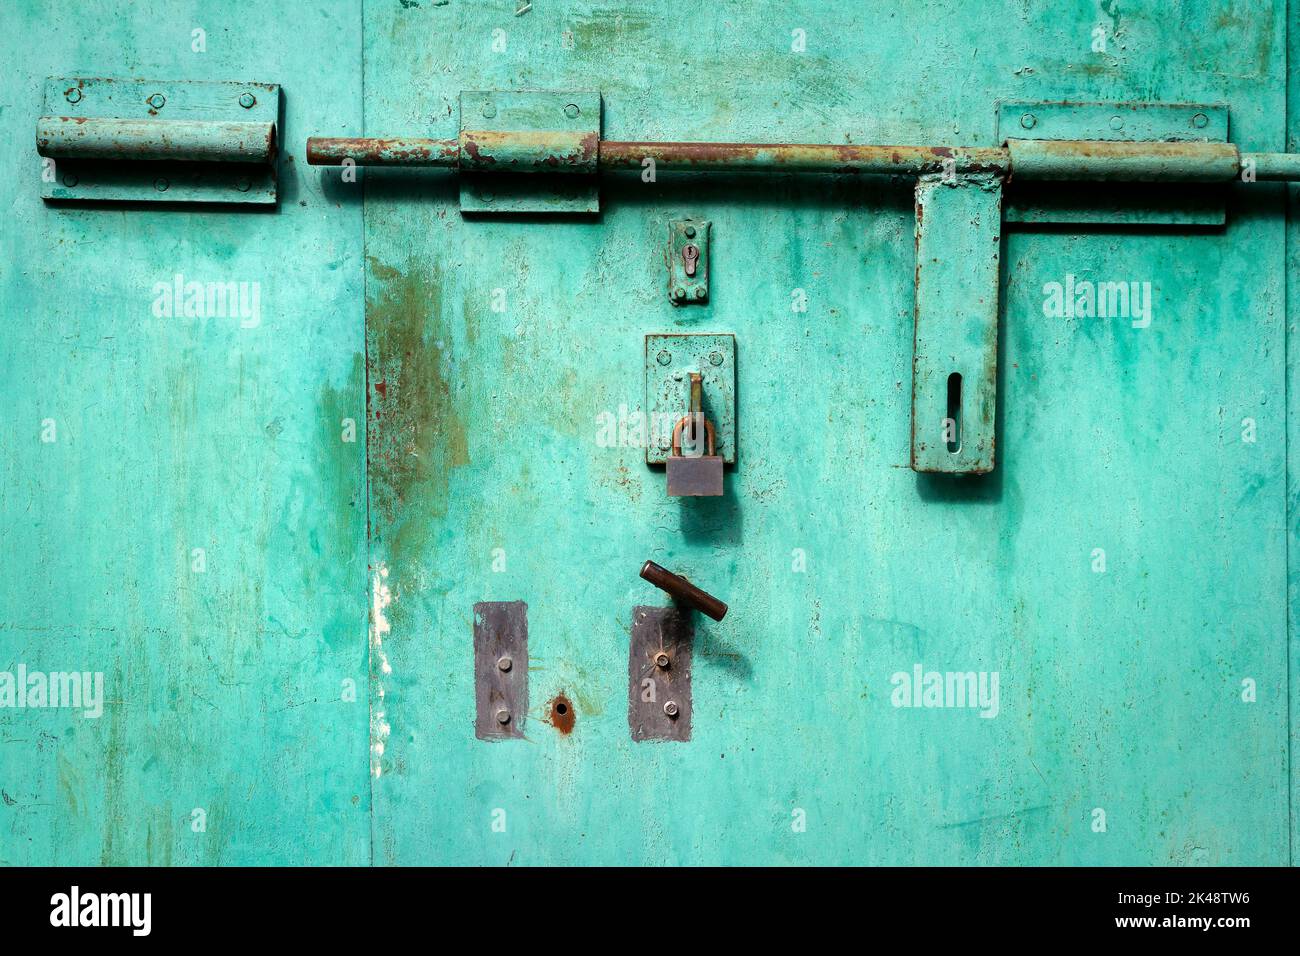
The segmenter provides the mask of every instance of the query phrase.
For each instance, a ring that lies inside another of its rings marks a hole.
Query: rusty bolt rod
[[[729,610],[726,604],[694,585],[685,578],[671,572],[651,561],[646,561],[640,572],[641,577],[667,593],[675,599],[700,611],[716,621],[721,621]]]
[[[1013,140],[1008,147],[980,147],[612,141],[571,143],[536,133],[467,132],[460,139],[311,137],[307,142],[307,161],[313,165],[339,165],[348,159],[359,165],[585,172],[595,166],[603,170],[641,170],[648,159],[664,170],[886,174],[985,173],[1029,179],[1216,181],[1235,178],[1245,170],[1259,179],[1300,181],[1300,153],[1240,153],[1234,144],[1071,141],[1047,143]]]

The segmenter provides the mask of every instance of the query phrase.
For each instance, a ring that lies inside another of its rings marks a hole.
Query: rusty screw
[[[661,669],[667,669],[670,664],[670,659],[666,652],[660,651],[655,656],[655,664]]]
[[[663,590],[675,599],[700,611],[716,621],[721,621],[728,611],[727,605],[713,596],[693,585],[685,578],[668,571],[652,561],[646,561],[640,572],[641,577]]]
[[[513,665],[512,659],[508,656],[502,656],[497,663],[498,669],[503,672],[507,672],[510,671]]]
[[[496,716],[498,723],[504,725],[509,723],[511,716],[507,710],[502,709],[497,711]]]
[[[679,710],[676,702],[670,700],[665,703],[663,710],[666,715],[671,718],[675,718],[678,714]]]

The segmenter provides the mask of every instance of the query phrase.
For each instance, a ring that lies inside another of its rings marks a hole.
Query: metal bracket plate
[[[911,465],[914,471],[956,474],[985,474],[994,468],[995,455],[996,373],[1000,266],[1002,181],[994,176],[951,177],[922,176],[916,186],[916,224],[915,321]]]
[[[122,159],[51,159],[42,176],[42,197],[46,200],[192,202],[249,204],[273,204],[277,202],[276,164],[140,160]],[[263,122],[279,125],[280,87],[274,84],[197,81],[164,81],[66,77],[48,79],[45,85],[43,115],[95,119]]]
[[[671,433],[677,421],[689,411],[690,393],[689,372],[701,372],[703,389],[703,411],[715,428],[715,451],[728,465],[736,462],[737,440],[735,400],[735,336],[729,332],[645,335],[646,410],[648,427],[646,464],[665,464],[671,449]]]
[[[506,602],[480,602],[475,604],[473,624],[476,716],[475,732],[478,739],[491,740],[523,737],[523,726],[528,704],[527,604],[522,601]]]
[[[997,104],[997,143],[1005,143],[1008,139],[1059,140],[1093,140],[1111,142],[1228,142],[1229,110],[1223,105],[1124,102],[1106,103],[1011,101]],[[1095,223],[1124,224],[1220,225],[1226,220],[1226,190],[1170,183],[1091,183],[1068,187],[1056,182],[1014,182],[1007,189],[1004,217],[1009,222],[1083,224]]]
[[[634,610],[629,653],[629,702],[628,717],[632,740],[637,741],[657,739],[683,741],[690,740],[692,714],[691,681],[693,630],[692,612],[674,607],[636,606]]]
[[[460,94],[460,139],[463,144],[477,132],[558,134],[569,139],[595,136],[593,142],[598,142],[602,127],[602,100],[599,92],[493,91],[465,91]],[[460,175],[460,212],[487,215],[536,214],[591,214],[599,212],[599,189],[592,156],[591,171],[563,172],[523,172],[471,171],[463,169]]]
[[[678,306],[707,303],[709,294],[709,243],[711,223],[707,220],[682,219],[670,221],[669,226],[669,272],[668,295],[673,305]],[[694,275],[687,273],[687,247],[693,247],[696,253],[693,259]]]

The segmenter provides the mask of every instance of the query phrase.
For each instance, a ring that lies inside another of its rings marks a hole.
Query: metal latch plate
[[[669,277],[668,292],[670,301],[677,306],[707,303],[709,295],[709,243],[711,223],[707,220],[683,219],[669,222]]]
[[[997,104],[997,143],[1004,143],[1009,139],[1058,141],[1065,140],[1091,140],[1109,142],[1228,142],[1229,110],[1223,105],[1131,102],[1103,103],[1008,101]],[[1017,182],[1013,176],[1005,195],[1004,220],[1024,223],[1222,225],[1226,220],[1226,189],[1171,183],[1103,183]]]
[[[42,197],[47,200],[189,202],[252,204],[274,204],[277,200],[276,162],[267,164],[134,160],[129,157],[129,144],[124,144],[123,159],[58,159],[42,170]],[[280,87],[275,84],[199,81],[116,79],[67,77],[46,80],[42,115],[96,119],[266,122],[279,125]]]
[[[646,462],[652,465],[665,464],[671,450],[671,434],[676,422],[689,412],[690,391],[689,372],[701,372],[703,391],[703,412],[715,429],[715,451],[728,465],[736,462],[737,442],[735,400],[735,336],[730,333],[683,333],[679,334],[648,334],[645,338],[645,356],[647,435]]]
[[[686,741],[690,739],[692,713],[691,680],[693,631],[692,612],[675,607],[636,606],[634,610],[629,653],[629,723],[632,740],[639,741],[656,739]]]
[[[522,601],[480,602],[474,605],[473,629],[476,715],[475,732],[478,739],[489,740],[524,737],[523,726],[528,704],[528,651],[527,604]]]
[[[460,136],[462,144],[476,132],[559,134],[566,140],[586,139],[594,145],[589,169],[575,166],[575,172],[564,172],[558,160],[556,171],[517,172],[461,170],[460,178],[460,212],[485,215],[507,215],[525,213],[590,214],[599,212],[599,191],[595,168],[594,144],[599,142],[602,126],[602,100],[599,92],[497,91],[465,91],[460,94]]]

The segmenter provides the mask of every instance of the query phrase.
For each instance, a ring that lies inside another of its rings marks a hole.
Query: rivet
[[[570,103],[564,107],[564,113],[567,118],[572,119],[576,119],[580,114],[580,108],[575,104]]]
[[[490,102],[486,102],[482,107],[481,113],[484,118],[492,118],[496,116],[497,111],[495,105]]]
[[[1124,125],[1124,121],[1120,116],[1116,115],[1111,118],[1110,122],[1110,126],[1112,129],[1117,131],[1122,129]]]
[[[1029,129],[1033,128],[1036,124],[1037,121],[1035,116],[1031,113],[1024,113],[1020,118],[1020,124],[1022,128]]]
[[[75,174],[65,173],[62,178],[63,185],[67,187],[72,187],[76,186],[79,180]]]
[[[241,192],[248,192],[251,187],[251,181],[245,178],[240,178],[235,185],[237,190]]]
[[[715,351],[710,354],[709,359],[711,364],[715,366],[720,366],[723,361],[723,355],[719,352]]]
[[[666,350],[661,350],[657,355],[658,364],[665,367],[671,363],[671,354]]]
[[[240,104],[243,108],[248,109],[252,108],[256,103],[256,99],[251,93],[245,92],[240,96],[239,101]]]
[[[494,193],[485,190],[485,191],[480,192],[479,197],[482,202],[487,203],[492,203],[494,199]]]
[[[502,656],[497,663],[498,669],[503,672],[507,672],[511,670],[513,662],[509,656]]]
[[[155,93],[149,97],[147,101],[148,105],[154,109],[161,109],[165,104],[166,100],[162,93]]]
[[[78,103],[82,98],[82,92],[78,89],[74,88],[67,91],[65,94],[66,99],[71,103]]]
[[[668,717],[672,718],[678,716],[678,706],[676,702],[670,700],[665,703],[663,708],[664,712]]]
[[[497,710],[496,717],[498,723],[504,725],[509,723],[511,715],[506,709]]]
[[[166,178],[160,177],[154,180],[154,187],[157,191],[162,192],[166,191],[169,187],[169,182]]]
[[[1203,113],[1197,113],[1192,118],[1192,125],[1197,128],[1205,128],[1208,124],[1208,117]]]
[[[706,289],[703,287],[698,287],[695,291],[695,298],[698,300],[702,300],[706,297],[707,293]]]
[[[684,230],[684,235],[688,238],[693,238],[696,236],[696,232],[695,227],[687,225]]]
[[[666,653],[661,651],[655,655],[655,664],[661,669],[668,669],[670,662],[670,658]]]
[[[686,296],[686,289],[679,287],[674,289],[673,295],[675,299],[680,300],[685,300]]]

